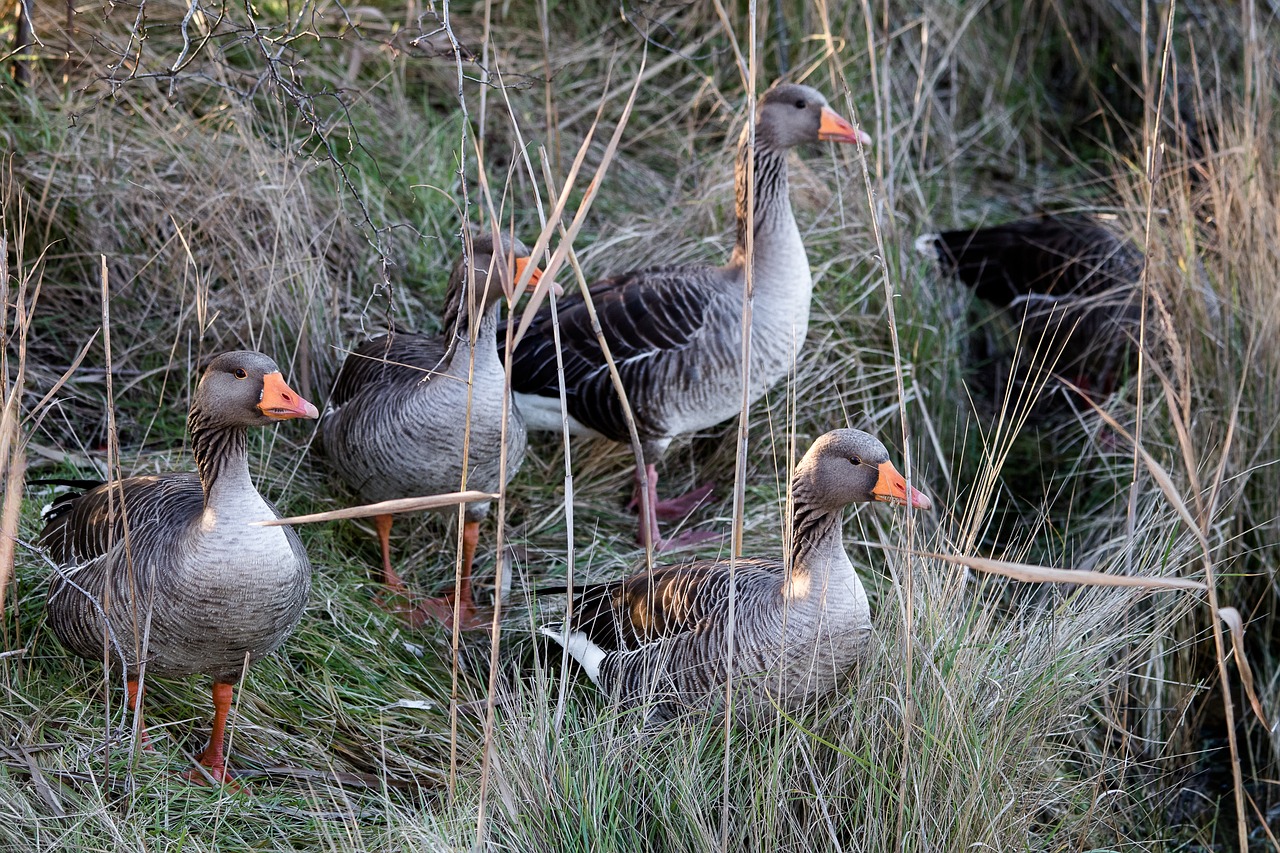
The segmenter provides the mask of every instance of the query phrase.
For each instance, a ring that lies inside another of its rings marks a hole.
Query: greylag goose
[[[640,572],[617,582],[587,586],[577,595],[571,613],[571,627],[544,628],[607,694],[624,706],[645,707],[650,722],[669,719],[688,709],[717,710],[724,697],[724,686],[732,662],[735,710],[746,718],[777,703],[791,710],[834,690],[868,643],[871,627],[868,599],[842,543],[841,521],[844,508],[851,503],[885,501],[929,509],[930,499],[907,484],[889,460],[885,447],[872,435],[853,429],[840,429],[820,436],[796,467],[792,483],[791,546],[788,558],[740,557],[732,581],[729,558],[687,561]],[[731,583],[736,584],[732,660],[727,645]]]
[[[1016,315],[1010,318],[1017,326],[1018,344],[1037,352],[1038,368],[1049,367],[1085,391],[1111,392],[1136,335],[1140,312],[1136,296],[1144,259],[1141,251],[1097,220],[1086,216],[1043,216],[987,227],[927,234],[917,239],[917,248],[938,262],[944,274],[957,277],[981,300]]]
[[[528,265],[529,249],[517,240],[504,241],[501,253],[495,253],[493,238],[478,235],[454,266],[449,283],[443,336],[394,332],[363,342],[345,359],[320,428],[328,466],[366,502],[457,491],[462,485],[465,454],[467,488],[495,493],[518,472],[525,455],[526,432],[519,410],[506,399],[505,371],[497,349],[496,334],[500,301]],[[472,599],[470,578],[480,521],[489,513],[489,502],[476,502],[466,506],[460,583],[452,595],[422,601],[407,614],[416,625],[433,616],[451,625],[456,602],[463,626],[473,627],[479,618]],[[407,596],[406,585],[391,565],[389,540],[393,515],[375,517],[382,555],[384,584],[395,595]],[[501,476],[504,418],[506,441],[505,480]],[[537,282],[541,272],[534,269],[530,281]]]
[[[868,144],[871,140],[830,109],[821,93],[805,85],[778,84],[765,93],[758,104],[754,148],[744,127],[736,160],[737,242],[728,263],[723,267],[689,266],[645,269],[597,282],[590,290],[600,325],[626,391],[642,446],[636,469],[636,502],[641,506],[639,538],[660,547],[693,542],[716,534],[687,535],[667,544],[659,540],[657,519],[681,518],[711,493],[710,484],[679,498],[658,501],[656,465],[676,435],[706,429],[736,415],[742,406],[742,326],[749,222],[753,222],[753,306],[750,361],[750,400],[755,401],[792,369],[807,332],[812,286],[809,263],[789,199],[787,153],[792,147],[821,140]],[[631,440],[622,403],[616,392],[585,301],[580,295],[560,301],[557,312],[570,432],[625,442]],[[553,319],[549,304],[540,311],[512,356],[512,379],[516,400],[531,430],[562,429]],[[754,155],[754,220],[748,208],[748,165]],[[639,491],[647,481],[649,517]]]
[[[251,522],[279,517],[274,507],[259,494],[249,477],[247,429],[290,418],[317,418],[317,409],[289,388],[275,363],[262,353],[244,351],[221,354],[210,363],[196,390],[187,422],[198,472],[140,476],[100,485],[84,493],[62,495],[46,511],[41,542],[58,566],[47,594],[48,622],[64,647],[87,660],[102,662],[106,651],[113,665],[126,671],[128,707],[135,711],[142,695],[141,676],[179,677],[200,673],[212,676],[214,717],[210,741],[198,761],[216,781],[229,782],[222,741],[235,685],[245,667],[279,647],[298,624],[310,591],[311,568],[301,541],[290,527],[252,527]],[[194,770],[187,776],[197,781],[202,777]]]

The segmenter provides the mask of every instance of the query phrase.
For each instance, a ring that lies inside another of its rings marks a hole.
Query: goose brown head
[[[472,238],[470,256],[465,251],[457,258],[449,279],[444,324],[445,329],[453,328],[459,315],[469,275],[473,280],[476,293],[483,294],[476,316],[483,316],[507,293],[511,291],[519,280],[530,260],[530,249],[517,238],[502,236],[500,252],[496,250],[493,235],[484,232]],[[541,276],[541,270],[536,268],[530,273],[529,288],[536,286]]]
[[[829,141],[870,145],[872,140],[867,134],[855,128],[845,119],[829,107],[825,98],[820,92],[806,85],[779,83],[770,88],[761,99],[757,115],[756,137],[778,148],[790,148],[801,144]]]
[[[290,388],[273,360],[265,355],[251,351],[234,351],[219,355],[211,362],[201,378],[192,407],[192,417],[211,427],[256,426],[286,419],[319,417],[317,408]]]
[[[854,429],[839,429],[825,434],[816,441],[796,468],[795,485],[796,495],[833,510],[854,503],[885,502],[910,505],[915,509],[926,510],[932,508],[932,502],[925,494],[907,484],[890,460],[887,450],[879,440],[867,433]]]

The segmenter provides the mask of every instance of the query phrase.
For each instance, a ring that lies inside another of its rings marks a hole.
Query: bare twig
[[[439,495],[395,499],[369,504],[297,516],[253,522],[254,526],[278,526],[324,522],[337,520],[372,517],[378,515],[416,512],[472,502],[496,500],[500,495],[473,490]]]
[[[948,555],[919,551],[910,551],[912,556],[936,560],[1021,581],[1035,583],[1068,583],[1081,585],[1157,589],[1205,590],[1207,585],[1202,582],[1181,578],[1115,574],[1081,570],[1053,568],[976,556],[955,554]]]

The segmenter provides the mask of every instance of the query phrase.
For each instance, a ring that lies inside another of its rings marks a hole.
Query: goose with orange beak
[[[867,647],[872,628],[868,598],[842,542],[842,517],[848,505],[885,501],[928,511],[932,501],[900,476],[879,439],[857,429],[839,429],[820,436],[796,467],[791,483],[790,554],[684,561],[638,572],[622,580],[576,588],[570,624],[542,629],[579,663],[590,679],[619,705],[643,709],[647,721],[662,721],[687,713],[721,713],[727,681],[732,676],[734,713],[745,719],[796,711],[838,690]]]
[[[677,436],[705,432],[738,415],[745,401],[752,403],[794,370],[806,338],[813,284],[809,262],[789,197],[787,157],[792,149],[825,141],[867,145],[871,139],[830,108],[822,94],[806,85],[778,84],[767,91],[757,104],[754,134],[745,126],[740,139],[735,173],[737,241],[725,266],[660,266],[629,272],[597,282],[589,289],[594,312],[579,293],[540,311],[511,355],[514,394],[530,429],[559,432],[563,427],[560,384],[563,377],[570,432],[630,444],[633,425],[639,439],[632,506],[639,510],[638,539],[662,551],[721,537],[714,531],[694,530],[663,539],[658,522],[682,520],[709,498],[714,487],[707,483],[679,497],[659,499],[657,465]],[[748,277],[752,286],[750,349],[744,371],[743,324]],[[597,332],[597,320],[626,397],[620,396]]]
[[[126,672],[129,710],[138,711],[144,690],[142,678],[209,674],[213,680],[214,720],[209,742],[188,779],[230,781],[223,744],[234,688],[247,666],[281,646],[299,621],[309,594],[312,570],[301,542],[291,527],[259,527],[252,523],[280,517],[252,484],[248,468],[247,429],[297,418],[317,418],[317,408],[288,387],[275,362],[259,352],[222,353],[209,364],[195,392],[187,423],[197,472],[132,477],[59,497],[46,511],[41,542],[59,568],[48,587],[47,618],[60,643],[82,658],[102,664],[106,636],[112,668]]]
[[[320,426],[326,465],[365,503],[467,490],[497,493],[518,472],[527,450],[524,420],[508,396],[496,339],[501,302],[524,280],[538,290],[556,287],[542,280],[539,268],[528,269],[530,251],[519,240],[477,236],[452,271],[446,303],[443,336],[395,332],[362,342],[345,359]],[[392,565],[390,550],[391,514],[374,517],[382,556],[382,582],[392,597],[387,606],[418,626],[431,619],[468,628],[486,624],[472,597],[471,575],[481,522],[489,513],[489,501],[467,504],[463,528],[460,574],[455,589],[442,597],[417,599]]]

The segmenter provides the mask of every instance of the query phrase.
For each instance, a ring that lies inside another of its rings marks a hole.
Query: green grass
[[[492,652],[488,638],[464,636],[455,665],[447,632],[407,629],[375,605],[377,550],[367,527],[347,522],[301,528],[317,577],[305,617],[286,647],[248,673],[233,716],[232,765],[247,772],[252,795],[192,786],[177,777],[204,743],[211,706],[202,680],[154,681],[145,708],[157,752],[135,751],[116,683],[62,650],[43,622],[47,563],[33,549],[44,491],[28,491],[0,632],[0,849],[170,850],[469,850],[484,806],[483,846],[497,850],[1227,850],[1236,846],[1236,819],[1209,608],[1185,594],[1031,587],[899,552],[899,546],[1113,572],[1205,576],[1197,537],[1128,444],[1091,412],[1024,422],[983,398],[968,355],[971,301],[911,249],[918,233],[1069,207],[1106,208],[1139,243],[1151,208],[1150,285],[1170,320],[1151,308],[1149,362],[1102,405],[1164,468],[1209,545],[1220,598],[1247,618],[1246,652],[1268,714],[1280,714],[1275,620],[1280,360],[1275,353],[1280,207],[1268,24],[1251,45],[1236,13],[1179,3],[1171,59],[1179,107],[1204,101],[1217,151],[1192,163],[1167,125],[1160,181],[1148,187],[1143,162],[1161,56],[1107,3],[883,4],[865,21],[860,5],[788,3],[759,22],[758,80],[762,86],[787,62],[872,133],[869,198],[858,153],[825,145],[793,159],[792,196],[816,277],[807,349],[793,379],[751,409],[744,518],[728,519],[735,457],[732,424],[675,443],[662,471],[664,490],[717,480],[721,498],[691,522],[720,530],[741,522],[748,553],[778,552],[790,460],[827,429],[849,424],[879,433],[941,508],[906,530],[901,512],[866,506],[846,522],[846,541],[874,604],[875,646],[848,692],[826,707],[751,730],[706,719],[651,732],[614,710],[536,633],[558,604],[528,601],[526,589],[566,577],[617,578],[637,560],[626,449],[581,441],[572,444],[574,542],[566,542],[563,446],[541,435],[508,493],[505,535],[515,576],[499,646],[494,730],[483,719]],[[75,33],[62,32],[62,9],[36,11],[40,58],[29,92],[1,83],[0,132],[13,154],[0,177],[7,269],[4,392],[24,360],[28,477],[73,475],[106,441],[99,259],[109,265],[114,400],[125,472],[186,469],[184,411],[202,358],[246,345],[272,353],[301,393],[322,404],[345,347],[389,323],[433,332],[460,229],[482,222],[481,164],[502,219],[531,244],[554,201],[541,176],[544,163],[559,185],[607,95],[567,216],[575,214],[637,74],[646,74],[630,122],[575,246],[589,278],[666,261],[719,261],[732,246],[732,152],[747,105],[731,44],[747,45],[746,12],[729,8],[729,30],[709,6],[612,8],[577,2],[550,7],[545,44],[537,4],[492,4],[486,66],[464,63],[465,123],[454,61],[412,43],[439,24],[382,1],[352,10],[325,3],[207,8],[181,74],[165,77],[181,52],[181,7],[148,7],[147,40],[129,42],[134,10],[78,7]],[[289,424],[252,441],[258,484],[288,513],[337,508],[349,499],[305,453],[314,427]],[[445,588],[454,563],[454,521],[446,514],[397,522],[395,557],[418,590]],[[1276,832],[1278,745],[1249,712],[1230,665],[1244,787]],[[460,42],[482,54],[486,5],[451,6]],[[41,287],[25,349],[12,337],[18,281]],[[96,333],[84,363],[37,424],[34,406]],[[480,583],[492,583],[494,518],[481,527]],[[1249,849],[1274,849],[1248,804]],[[137,77],[108,68],[130,43]],[[900,360],[892,347],[885,280],[893,291]],[[473,144],[484,91],[483,158]]]

